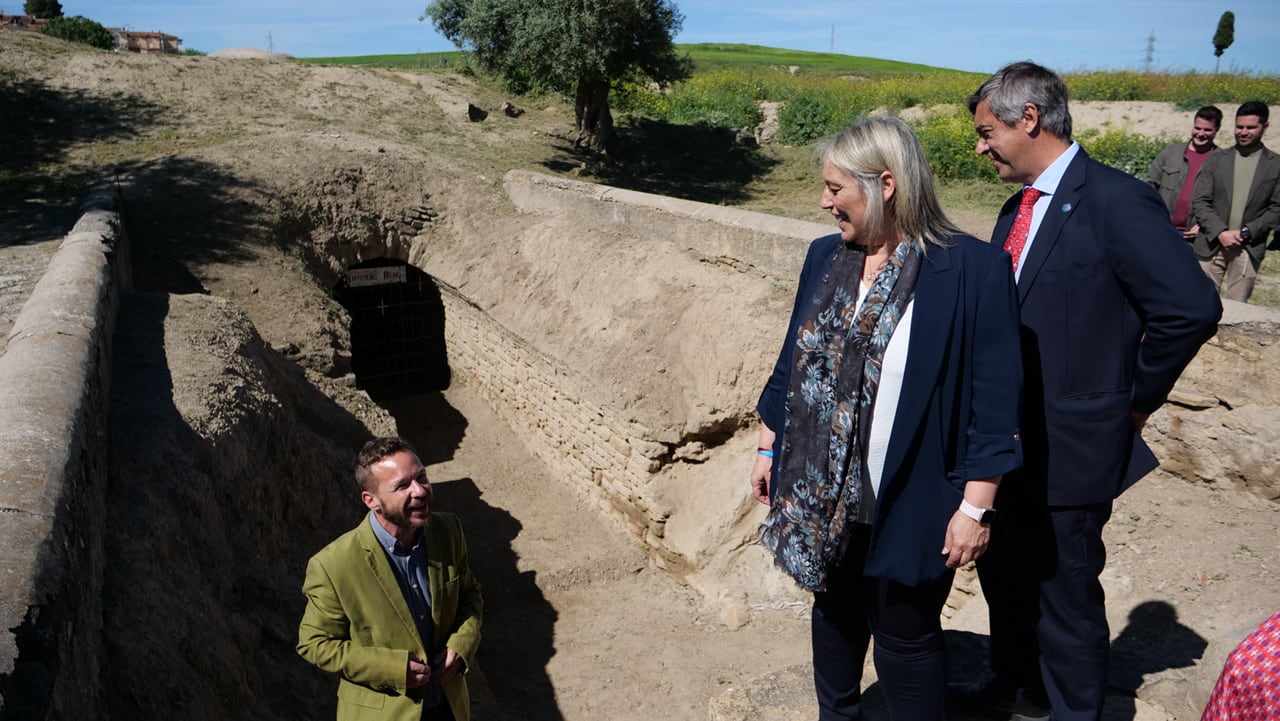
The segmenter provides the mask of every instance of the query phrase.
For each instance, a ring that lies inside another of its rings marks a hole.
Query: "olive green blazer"
[[[359,526],[330,543],[309,560],[303,589],[308,601],[299,628],[297,652],[310,663],[339,675],[337,721],[387,720],[420,721],[424,689],[406,689],[408,653],[427,660],[428,656],[392,568],[365,515]],[[482,607],[480,587],[470,571],[466,545],[457,516],[436,512],[424,531],[435,638],[431,648],[442,649],[447,645],[462,657],[468,670],[473,665],[480,638]],[[445,695],[457,721],[470,721],[470,701],[463,672],[444,685]]]

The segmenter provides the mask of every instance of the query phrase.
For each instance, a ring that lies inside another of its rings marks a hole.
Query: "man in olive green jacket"
[[[479,643],[482,614],[481,589],[470,571],[466,545],[458,519],[450,513],[432,513],[432,489],[416,452],[401,438],[383,438],[368,442],[359,454],[356,471],[362,499],[371,512],[356,528],[338,538],[310,559],[303,588],[308,602],[299,628],[298,653],[316,666],[339,675],[337,720],[470,721],[470,703],[464,674],[472,666]]]

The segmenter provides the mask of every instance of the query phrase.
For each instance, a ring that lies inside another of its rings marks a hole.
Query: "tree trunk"
[[[607,80],[581,80],[578,84],[575,106],[575,113],[577,136],[575,146],[587,145],[595,147],[604,155],[614,159],[619,159],[621,155],[620,144],[614,130],[613,122],[608,102],[610,86]]]

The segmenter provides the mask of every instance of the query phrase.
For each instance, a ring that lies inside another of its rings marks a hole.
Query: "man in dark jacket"
[[[1116,496],[1157,465],[1140,432],[1148,416],[1162,405],[1182,370],[1216,329],[1222,306],[1154,191],[1140,180],[1093,160],[1073,140],[1066,85],[1055,73],[1029,62],[1007,66],[988,79],[968,101],[978,136],[976,151],[992,160],[1001,179],[1020,188],[1001,210],[991,239],[1013,256],[1022,330],[1022,359],[1025,384],[1022,417],[1023,466],[1000,483],[989,552],[978,559],[979,578],[990,608],[992,683],[972,691],[969,701],[1003,713],[1065,721],[1099,721],[1108,683],[1110,638],[1101,579],[1106,557],[1102,534]]]
[[[1215,106],[1204,106],[1195,113],[1190,141],[1186,143],[1175,143],[1164,148],[1153,161],[1146,178],[1147,182],[1157,189],[1169,210],[1175,227],[1183,233],[1183,237],[1190,242],[1200,230],[1190,213],[1193,186],[1200,168],[1213,150],[1217,148],[1214,140],[1220,128],[1223,113]]]

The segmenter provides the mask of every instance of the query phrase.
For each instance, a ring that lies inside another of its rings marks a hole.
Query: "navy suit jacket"
[[[1167,209],[1155,190],[1136,178],[1092,160],[1082,149],[1069,165],[1027,253],[1018,282],[1025,374],[1023,425],[1025,460],[1020,477],[1002,487],[1001,502],[1022,499],[1054,506],[1073,506],[1109,502],[1158,463],[1131,423],[1131,410],[1149,414],[1161,406],[1183,369],[1216,331],[1222,305],[1212,284],[1199,267],[1189,245],[1172,226]],[[1002,247],[1017,211],[1020,194],[1016,194],[1002,207],[991,243]]]
[[[969,236],[952,236],[947,247],[929,246],[918,276],[905,373],[875,508],[873,535],[863,573],[914,586],[947,573],[941,552],[948,522],[958,508],[967,480],[1004,475],[1019,465],[1018,414],[1021,380],[1016,299],[1008,253]],[[786,438],[784,424],[797,327],[802,320],[802,306],[811,302],[841,242],[839,234],[820,238],[811,243],[798,286],[795,306],[779,358],[757,406],[763,423],[777,433],[774,458],[780,458]],[[777,462],[770,485],[771,495],[777,487]]]

